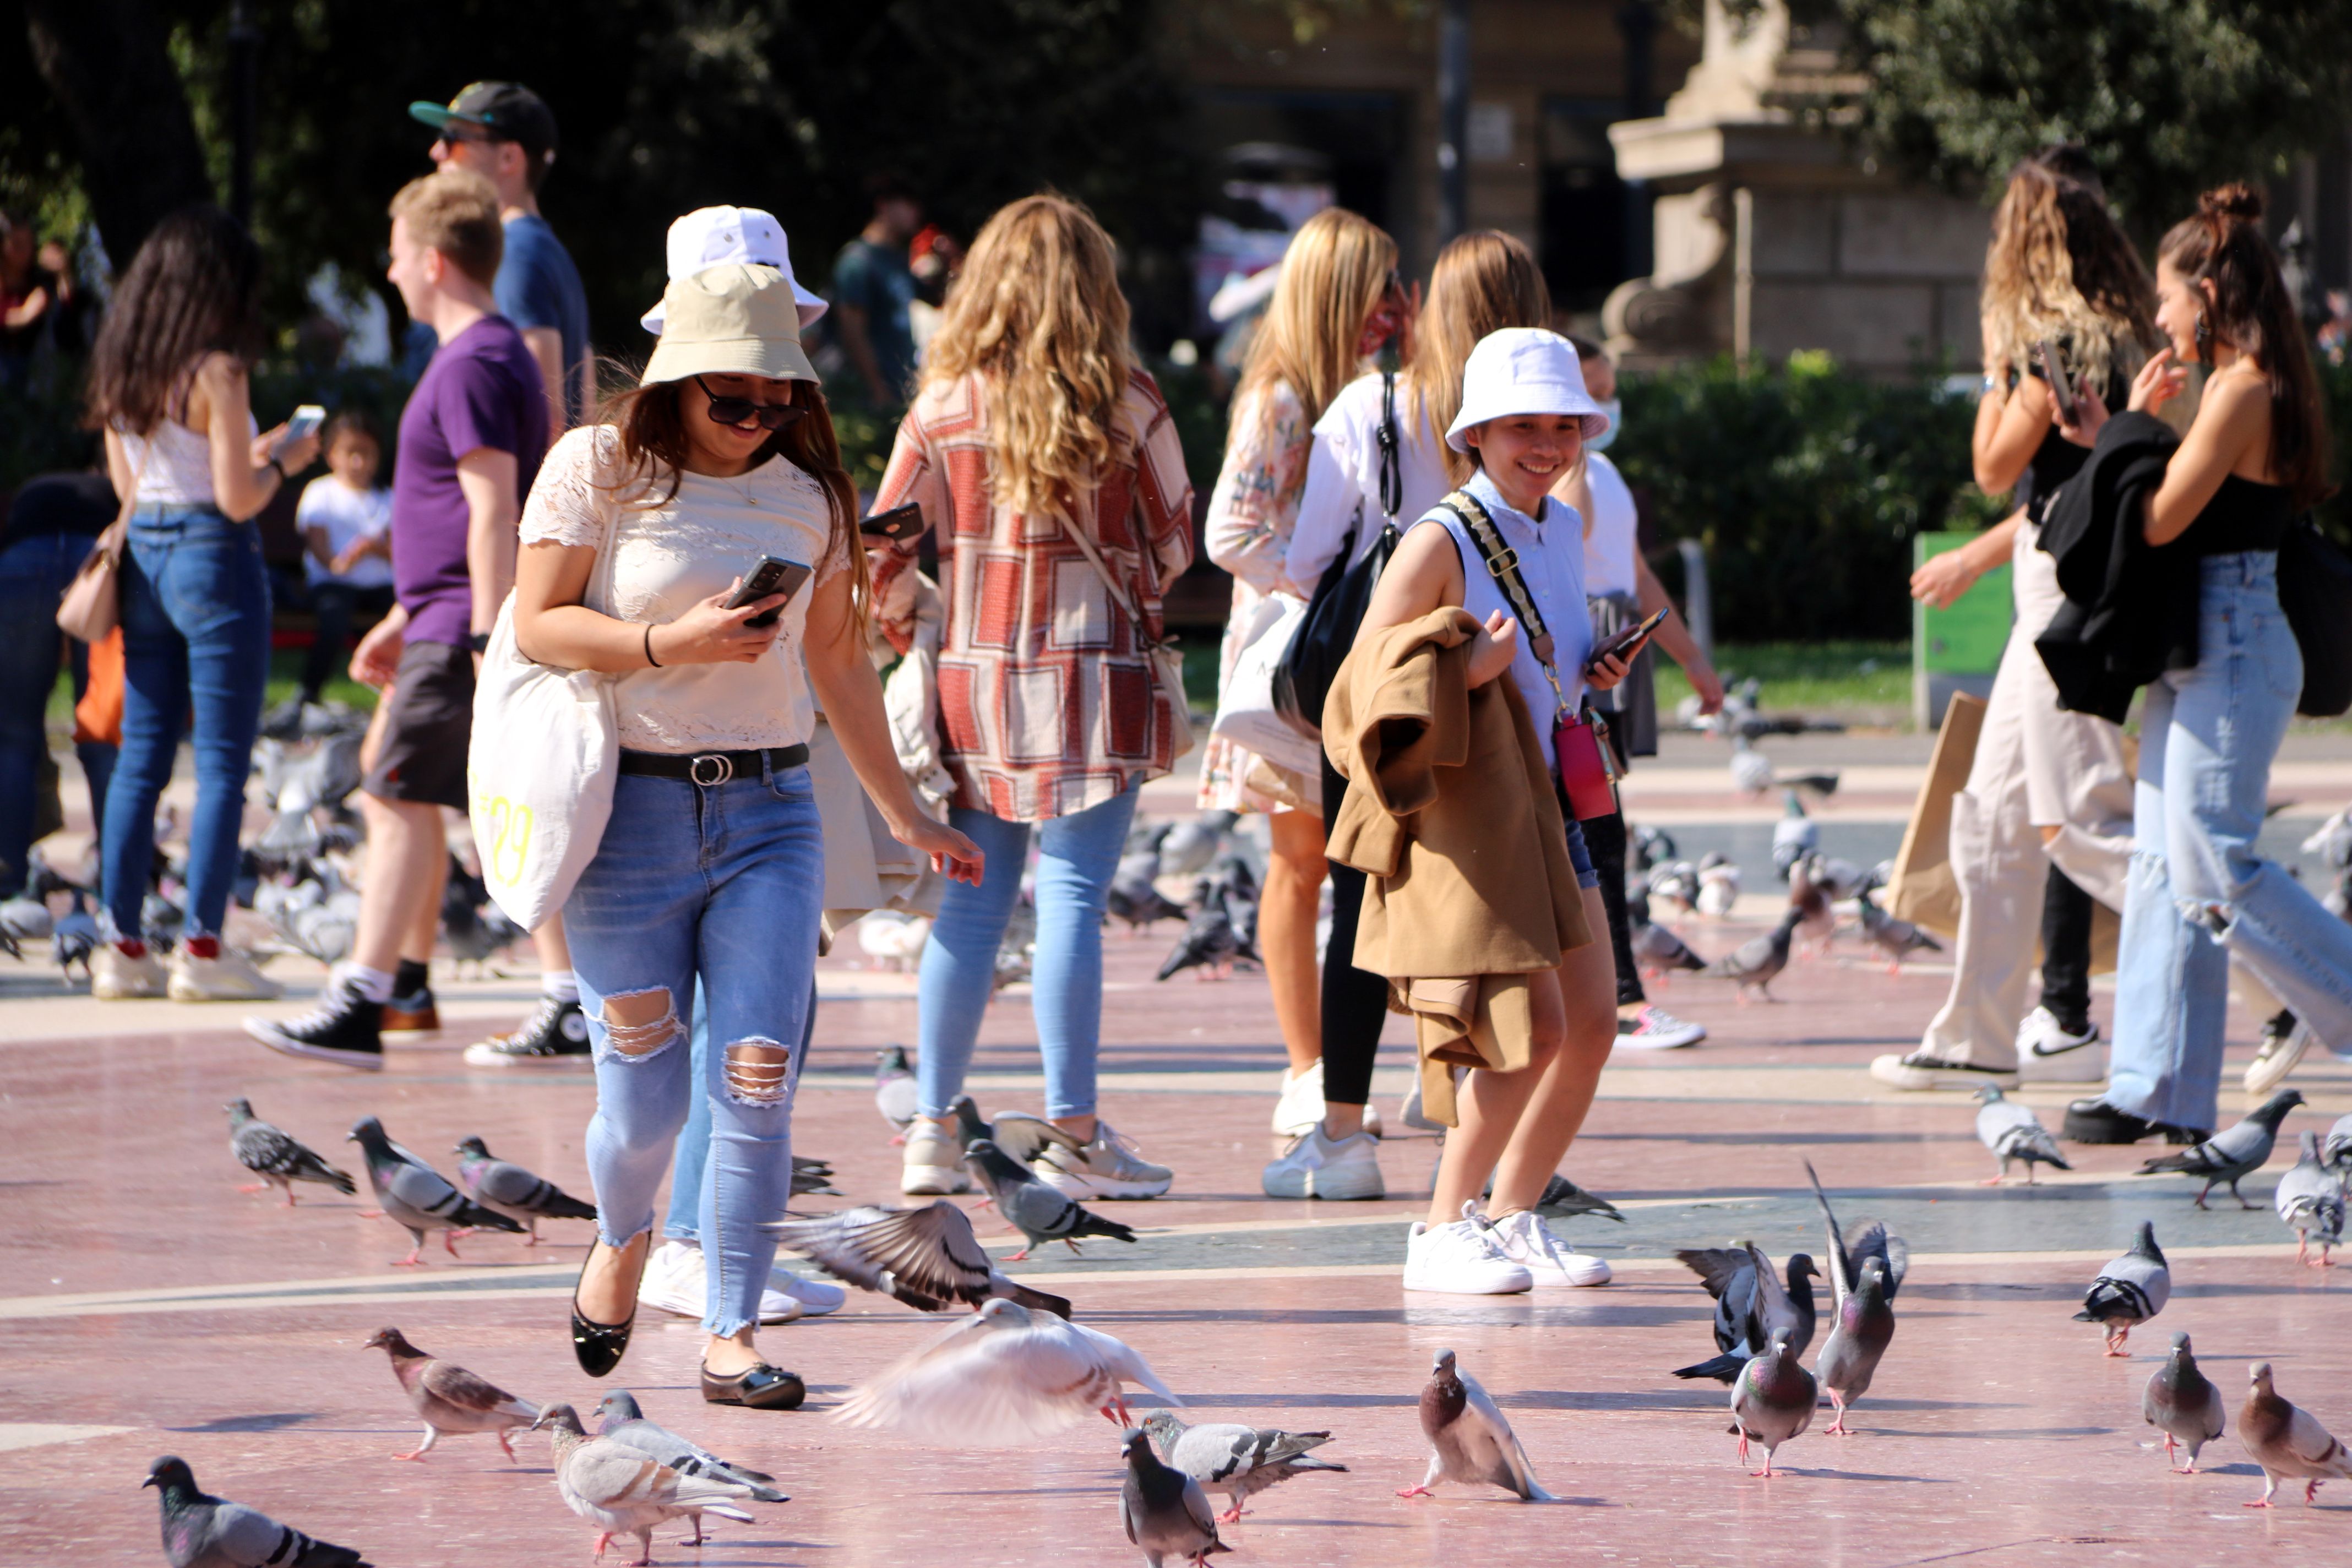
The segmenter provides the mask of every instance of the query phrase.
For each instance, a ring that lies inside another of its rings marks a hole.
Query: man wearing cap
[[[470,84],[446,106],[421,101],[410,105],[410,115],[437,131],[429,154],[435,163],[482,174],[499,193],[506,247],[494,290],[499,311],[518,327],[541,370],[551,405],[551,431],[559,434],[587,416],[594,398],[586,300],[580,276],[567,251],[540,212],[537,194],[557,155],[555,118],[539,96],[517,83],[493,81]]]

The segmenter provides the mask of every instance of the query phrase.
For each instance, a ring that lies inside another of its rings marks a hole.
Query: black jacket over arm
[[[2122,722],[2136,691],[2168,670],[2193,668],[2198,664],[2199,562],[2189,549],[2150,546],[2145,537],[2146,503],[2161,482],[2179,437],[2170,427],[2149,414],[2125,411],[2103,426],[2084,468],[2057,491],[2042,522],[2040,545],[2055,558],[2058,581],[2067,599],[2034,643],[2058,689],[2060,707]]]

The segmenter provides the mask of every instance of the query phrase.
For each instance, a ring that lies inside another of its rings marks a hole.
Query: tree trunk
[[[183,87],[165,48],[165,34],[145,0],[24,0],[31,54],[75,135],[97,226],[115,268],[125,268],[155,222],[180,206],[215,199]]]

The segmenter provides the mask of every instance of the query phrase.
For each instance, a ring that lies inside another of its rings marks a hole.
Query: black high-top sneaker
[[[248,1017],[243,1026],[258,1042],[283,1054],[331,1062],[368,1070],[381,1070],[384,1060],[381,1034],[383,1005],[365,998],[350,984],[338,981],[326,994],[320,1007],[311,1013],[284,1023]]]
[[[468,1065],[479,1067],[585,1063],[592,1054],[584,1016],[577,1001],[562,1001],[543,996],[536,1013],[513,1033],[495,1036],[467,1047],[463,1058]]]

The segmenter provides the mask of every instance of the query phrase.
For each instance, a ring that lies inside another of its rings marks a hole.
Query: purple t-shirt
[[[548,444],[548,406],[540,369],[518,330],[502,316],[488,315],[440,345],[412,393],[399,424],[391,529],[396,595],[409,615],[406,639],[467,646],[471,635],[471,594],[467,555],[469,510],[457,479],[457,460],[484,447],[510,453],[517,458],[517,506],[527,496]]]

